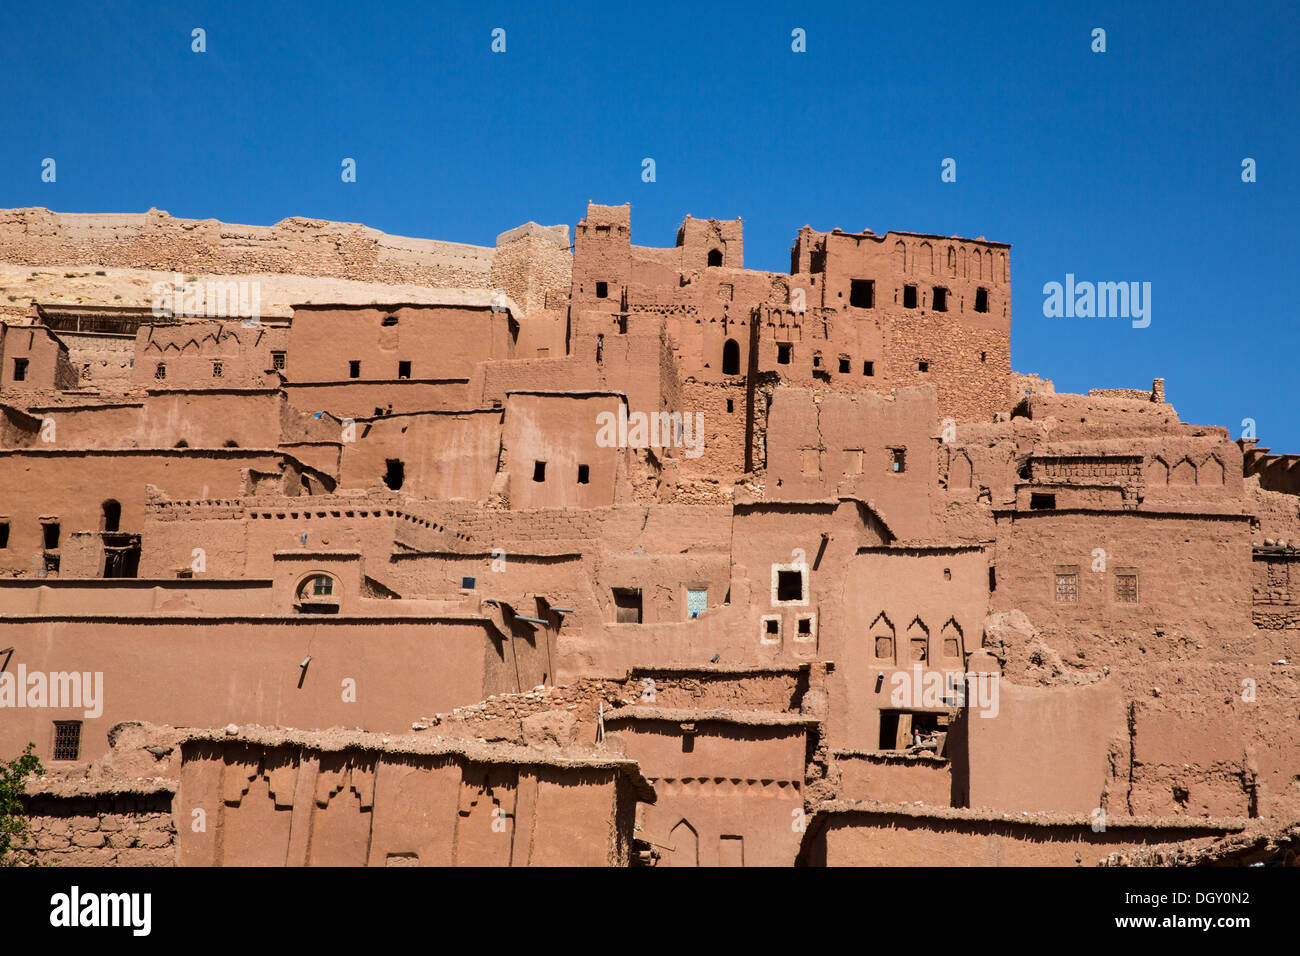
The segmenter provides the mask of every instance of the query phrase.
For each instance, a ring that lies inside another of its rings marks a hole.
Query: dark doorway
[[[121,506],[118,501],[110,499],[103,502],[102,506],[101,531],[112,533],[120,531]]]
[[[404,482],[404,464],[401,460],[395,459],[387,459],[384,480],[385,485],[392,490],[400,490]]]
[[[740,352],[738,343],[733,339],[728,339],[724,344],[722,364],[722,372],[726,375],[736,375],[740,373]]]

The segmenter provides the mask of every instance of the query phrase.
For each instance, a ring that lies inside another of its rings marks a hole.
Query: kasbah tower
[[[0,211],[0,757],[13,758],[30,742],[49,772],[29,787],[33,861],[83,865],[598,865],[1122,864],[1210,854],[1232,862],[1295,861],[1299,812],[1300,459],[1177,417],[1163,383],[1070,394],[1011,368],[1010,245],[981,238],[799,229],[787,274],[745,269],[742,221],[687,218],[667,246],[634,246],[630,206],[591,204],[574,228],[526,223],[486,247],[392,236],[358,225],[294,218],[266,227],[174,219],[167,214],[79,215],[32,209]]]

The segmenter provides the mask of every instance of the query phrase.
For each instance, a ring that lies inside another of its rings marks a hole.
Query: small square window
[[[579,464],[578,468],[577,481],[580,484],[589,484],[590,480],[589,475],[589,465],[585,464]]]
[[[815,351],[813,355],[813,361],[812,363],[814,368],[822,368],[822,356],[819,351]]]
[[[53,754],[53,759],[57,761],[75,761],[79,759],[80,742],[82,725],[80,721],[54,721],[55,736]]]
[[[777,347],[777,360],[778,364],[789,365],[791,361],[792,345],[785,343],[780,343]]]
[[[804,577],[801,571],[780,570],[777,576],[777,602],[785,602],[802,601],[804,597]]]
[[[852,279],[850,287],[850,306],[858,308],[872,308],[874,303],[874,280]]]
[[[462,589],[471,590],[475,589],[476,583],[476,578],[471,576],[462,576],[461,587]]]
[[[1058,572],[1055,576],[1055,599],[1057,603],[1078,603],[1078,575],[1074,572]]]
[[[1138,578],[1136,573],[1117,573],[1115,577],[1115,602],[1120,603],[1138,603]]]
[[[25,358],[16,358],[14,361],[13,380],[17,382],[26,380],[29,364],[29,360]]]
[[[358,360],[351,360],[349,363],[349,378],[356,379],[360,378],[361,372],[361,362]]]
[[[616,623],[642,623],[642,593],[640,589],[622,588],[613,588],[612,593],[615,606],[616,618]]]
[[[904,308],[913,309],[917,308],[917,287],[914,285],[905,285],[903,291],[903,304]]]
[[[687,588],[687,616],[691,619],[695,618],[707,610],[707,589]]]
[[[796,623],[797,627],[797,635],[804,638],[811,637],[812,633],[812,619],[807,617],[798,618]]]
[[[781,618],[778,616],[764,616],[761,621],[761,632],[760,630],[761,642],[769,644],[778,644],[781,640]]]
[[[411,361],[399,361],[398,368],[398,379],[409,379],[411,376]]]
[[[929,364],[928,360],[918,360],[918,371],[924,373],[928,373],[929,369]]]
[[[608,298],[608,283],[601,281],[596,283],[596,297],[599,299],[604,299]]]
[[[850,371],[851,361],[848,356],[841,356],[838,361],[838,371],[842,374],[848,374]]]
[[[272,351],[272,368],[275,370],[284,370],[286,367],[286,353],[283,351]]]

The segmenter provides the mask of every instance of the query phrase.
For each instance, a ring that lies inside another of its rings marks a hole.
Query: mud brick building
[[[0,211],[0,757],[34,744],[49,773],[31,786],[32,856],[49,862],[118,864],[593,865],[1092,864],[1145,859],[1295,861],[1291,835],[1300,812],[1300,484],[1295,458],[1180,419],[1157,377],[1150,386],[1058,395],[1050,381],[1011,370],[1011,248],[1003,242],[898,232],[797,231],[788,274],[745,269],[742,221],[686,218],[670,246],[634,246],[630,206],[589,205],[574,229],[524,224],[489,248],[388,236],[362,226],[297,219],[264,228],[141,216],[70,216],[37,209]],[[157,284],[178,282],[228,306],[253,282],[261,314],[160,312]],[[201,809],[207,830],[184,826]]]

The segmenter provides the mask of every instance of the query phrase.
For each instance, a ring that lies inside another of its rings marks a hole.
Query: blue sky
[[[492,245],[496,234],[527,220],[573,225],[588,202],[632,203],[634,242],[670,246],[682,216],[744,217],[747,266],[787,272],[790,246],[800,225],[980,236],[1012,243],[1013,367],[1053,378],[1059,390],[1146,386],[1158,375],[1184,420],[1241,430],[1242,418],[1255,419],[1262,446],[1300,452],[1300,423],[1292,413],[1297,329],[1300,6],[1294,3],[1016,3],[628,4],[234,3],[7,5],[0,9],[7,63],[0,114],[8,139],[0,158],[0,207],[42,206],[72,212],[139,212],[155,206],[177,216],[267,225],[292,215],[360,222],[396,234]],[[1045,319],[1042,286],[1069,273],[1082,280],[1151,282],[1152,325],[1136,330],[1124,319]],[[57,159],[57,183],[40,182],[44,157]],[[357,182],[341,182],[342,158],[357,159]],[[190,52],[194,27],[206,29],[207,53]],[[946,156],[957,160],[957,183],[939,179]],[[489,50],[495,27],[506,29],[506,53]],[[641,182],[644,157],[656,159],[656,183]],[[1242,183],[1241,162],[1256,159],[1257,182]],[[790,50],[794,28],[806,30],[807,53]],[[1106,53],[1090,51],[1095,27],[1106,29]]]

